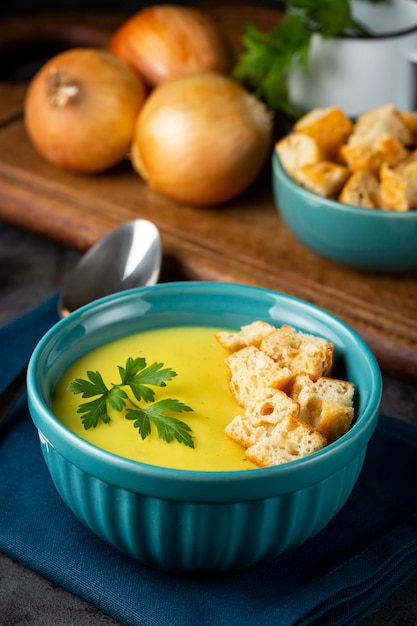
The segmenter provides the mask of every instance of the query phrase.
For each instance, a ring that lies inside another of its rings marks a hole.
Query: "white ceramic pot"
[[[417,0],[389,0],[385,3],[375,5],[365,1],[356,1],[352,3],[354,16],[367,26],[374,36],[365,38],[349,36],[331,39],[324,39],[319,35],[314,35],[311,42],[310,69],[307,75],[296,67],[290,74],[288,84],[291,101],[304,109],[334,105],[338,105],[349,115],[354,116],[365,110],[389,103],[394,104],[397,108],[409,110],[417,109]]]

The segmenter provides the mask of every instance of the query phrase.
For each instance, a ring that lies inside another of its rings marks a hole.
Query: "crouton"
[[[306,423],[298,419],[299,405],[282,391],[276,390],[268,390],[265,395],[260,397],[247,408],[244,415],[237,416],[225,427],[225,434],[246,449],[246,457],[257,466],[269,466],[291,461],[309,454],[323,448],[327,443],[327,439],[319,432]]]
[[[382,162],[381,155],[375,152],[375,150],[373,146],[369,144],[356,142],[351,144],[349,143],[341,147],[341,156],[349,169],[353,172],[360,171],[367,171],[376,175],[378,175]]]
[[[386,210],[390,210],[402,212],[417,208],[417,160],[413,158],[408,161],[401,163],[398,167],[392,168],[385,162],[381,168],[381,182],[380,189],[381,207]]]
[[[233,333],[218,333],[222,344],[229,353],[225,360],[228,370],[228,380],[231,392],[244,411],[232,419],[224,429],[225,435],[243,447],[248,460],[260,467],[274,465],[298,459],[321,449],[345,433],[350,426],[354,416],[353,400],[354,392],[353,383],[329,377],[333,363],[333,344],[323,338],[297,330],[286,324],[278,328],[263,322],[254,322]],[[247,346],[248,341],[255,342]]]
[[[354,128],[346,144],[341,148],[340,153],[343,159],[352,171],[366,170],[378,176],[383,161],[393,165],[408,155],[407,147],[413,143],[413,135],[393,105],[389,104],[365,112],[358,116]]]
[[[395,170],[408,178],[411,178],[415,176],[415,168],[417,161],[417,150],[414,150],[404,159],[395,166]]]
[[[337,158],[341,145],[345,143],[353,130],[353,125],[351,121],[343,112],[339,107],[335,106],[324,108],[316,108],[307,113],[296,122],[294,126],[295,132],[306,134],[314,139],[321,150],[326,154]]]
[[[269,356],[274,362],[282,368],[288,368],[294,375],[298,373],[304,373],[308,375],[313,379],[330,375],[333,363],[333,345],[325,339],[314,335],[298,331],[291,326],[284,324],[264,339],[261,344],[261,349],[265,355]]]
[[[273,389],[285,389],[289,385],[293,378],[294,374],[288,367],[277,363],[266,354],[254,346],[248,346],[229,355],[225,360],[226,365],[228,369],[228,381],[229,387],[238,404],[243,407],[249,406],[266,391]]]
[[[264,434],[253,444],[246,450],[245,454],[248,460],[259,467],[263,467],[280,464],[293,461],[302,458],[322,449],[327,445],[327,440],[322,434],[298,419],[292,416],[287,416],[276,424],[270,434]]]
[[[339,196],[338,200],[343,203],[355,206],[372,209],[376,209],[380,207],[380,185],[376,176],[368,171],[357,171],[350,176],[343,188]]]
[[[407,127],[411,132],[414,138],[414,143],[417,136],[417,112],[413,111],[409,111],[399,110],[398,112],[400,117]]]
[[[379,177],[380,168],[384,162],[394,165],[407,156],[409,152],[397,138],[393,136],[385,136],[378,139],[365,141],[356,141],[347,144],[341,147],[341,155],[348,167],[352,172],[361,171],[367,171]]]
[[[354,415],[353,401],[354,395],[354,384],[347,381],[323,377],[314,382],[307,375],[300,375],[295,377],[288,395],[299,404],[299,418],[317,430],[331,443],[347,432],[351,425]]]
[[[305,165],[311,163],[317,163],[324,160],[324,156],[315,139],[301,133],[291,133],[276,143],[275,148],[281,162],[283,168],[290,177],[297,182],[300,182],[300,169]]]
[[[388,104],[366,111],[358,116],[354,127],[354,131],[349,138],[348,143],[377,143],[382,139],[389,137],[394,137],[404,146],[410,146],[413,142],[413,134],[406,124],[399,112],[392,104]]]
[[[261,394],[250,403],[246,408],[245,414],[237,416],[230,422],[226,426],[224,430],[227,436],[245,448],[247,448],[255,443],[265,435],[269,435],[278,422],[290,416],[296,418],[299,413],[299,404],[293,400],[282,390],[271,389]]]
[[[244,347],[251,345],[259,347],[264,337],[276,330],[276,327],[268,323],[260,321],[257,321],[250,324],[242,326],[239,331],[233,332],[223,331],[215,334],[216,339],[224,349],[231,353]]]
[[[304,187],[324,197],[334,197],[338,195],[347,179],[350,175],[350,171],[348,167],[325,161],[307,164],[300,168],[299,179]]]

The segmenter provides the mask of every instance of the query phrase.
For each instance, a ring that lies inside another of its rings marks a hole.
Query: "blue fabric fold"
[[[98,539],[76,519],[57,494],[43,460],[36,431],[29,417],[25,396],[21,397],[0,439],[0,550],[30,568],[88,601],[128,626],[192,626],[196,625],[259,626],[355,625],[388,597],[394,590],[417,572],[417,427],[382,415],[370,445],[363,470],[347,504],[320,534],[295,550],[241,574],[209,578],[190,578],[167,575],[146,568]],[[57,319],[57,295],[0,330],[0,388],[4,387],[26,361],[39,338]]]

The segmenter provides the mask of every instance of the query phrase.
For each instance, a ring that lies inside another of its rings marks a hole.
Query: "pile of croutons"
[[[241,327],[237,332],[218,332],[215,337],[229,355],[225,358],[229,388],[237,403],[243,410],[225,426],[225,434],[244,448],[246,458],[257,466],[264,467],[293,461],[320,450],[346,433],[354,418],[354,399],[355,387],[352,382],[333,378],[334,345],[327,339],[300,331],[286,323],[278,327],[259,320]]]
[[[284,170],[296,182],[312,192],[351,205],[372,209],[378,209],[402,212],[417,209],[417,112],[398,111],[393,105],[389,104],[362,113],[353,123],[338,106],[314,109],[298,120],[294,127],[294,132],[277,142],[275,147]]]

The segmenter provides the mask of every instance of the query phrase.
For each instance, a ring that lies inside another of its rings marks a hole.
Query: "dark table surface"
[[[5,324],[41,302],[57,290],[68,272],[80,257],[80,252],[63,247],[56,243],[0,221],[0,325]],[[70,626],[110,626],[119,623],[82,600],[0,553],[0,626]],[[363,626],[415,626],[417,622],[417,571],[416,576],[399,589],[393,591],[393,595],[376,612],[364,619]],[[385,414],[417,424],[417,387],[384,375],[384,387],[382,410]]]

